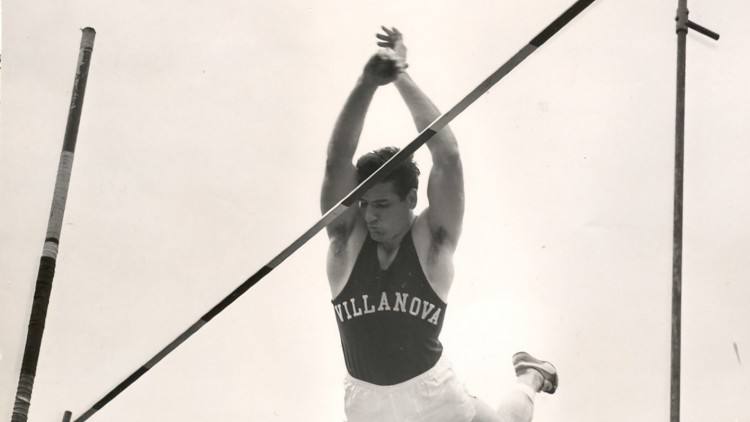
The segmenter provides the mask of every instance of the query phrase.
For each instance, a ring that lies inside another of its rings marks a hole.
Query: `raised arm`
[[[392,82],[398,74],[398,69],[392,68],[393,60],[384,53],[378,53],[369,60],[338,117],[332,135],[328,144],[324,179],[321,192],[321,211],[325,212],[337,203],[357,185],[356,170],[353,163],[353,159],[363,127],[366,114],[375,92],[379,86]],[[346,239],[351,231],[356,217],[356,209],[350,209],[327,227],[327,231],[330,238]]]
[[[449,127],[445,127],[433,136],[427,143],[433,163],[429,178],[427,192],[429,205],[419,218],[425,218],[434,242],[439,246],[455,247],[460,235],[464,209],[464,198],[462,165],[456,140]],[[418,131],[421,131],[441,115],[437,108],[406,72],[402,72],[394,82],[411,114]],[[377,36],[381,41],[379,45],[392,48],[401,61],[405,63],[406,51],[401,33],[394,29],[383,28],[385,33]]]

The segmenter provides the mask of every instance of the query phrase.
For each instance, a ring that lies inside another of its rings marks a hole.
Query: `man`
[[[439,339],[454,273],[452,258],[460,236],[464,206],[462,165],[456,140],[447,126],[427,143],[433,163],[427,186],[428,208],[415,216],[419,171],[411,158],[399,166],[383,181],[375,185],[362,196],[357,207],[352,207],[327,227],[330,244],[327,263],[327,271],[347,369],[345,411],[349,422],[426,421],[434,422],[505,421],[530,421],[532,416],[534,394],[540,391],[553,393],[558,385],[555,367],[522,352],[512,356],[518,379],[517,387],[494,412],[488,405],[469,395],[455,376],[448,361],[444,357]],[[327,211],[399,150],[389,147],[371,152],[352,163],[369,105],[378,87],[394,83],[410,112],[418,130],[422,130],[439,116],[439,111],[406,72],[406,51],[401,32],[383,27],[383,33],[377,34],[378,45],[386,48],[369,60],[339,116],[329,143],[320,209]]]

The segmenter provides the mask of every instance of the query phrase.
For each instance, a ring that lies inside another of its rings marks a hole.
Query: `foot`
[[[515,371],[517,376],[520,376],[530,370],[536,371],[542,376],[543,380],[540,391],[550,394],[552,394],[556,391],[558,384],[558,377],[556,368],[551,363],[537,359],[525,352],[519,352],[513,355],[512,359]]]

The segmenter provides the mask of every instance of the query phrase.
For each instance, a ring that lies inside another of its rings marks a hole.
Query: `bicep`
[[[434,164],[429,176],[427,193],[429,205],[425,211],[426,221],[433,238],[439,244],[449,244],[455,246],[460,235],[464,211],[464,191],[462,166],[460,158],[457,154]]]
[[[350,163],[336,165],[327,163],[323,183],[321,190],[320,204],[321,212],[325,213],[340,202],[344,197],[356,187],[356,168]],[[351,230],[357,211],[353,208],[347,210],[335,220],[327,226],[328,237],[344,235],[345,238]]]

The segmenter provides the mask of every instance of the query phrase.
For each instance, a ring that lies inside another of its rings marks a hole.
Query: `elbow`
[[[450,145],[452,146],[447,146],[441,150],[439,154],[437,154],[433,157],[434,165],[441,168],[446,169],[461,169],[461,157],[457,145]]]
[[[459,149],[457,143],[453,143],[446,147],[445,156],[446,156],[446,160],[454,162],[460,163],[460,154]]]
[[[441,131],[436,135],[434,139],[427,143],[427,145],[430,150],[434,165],[435,164],[444,163],[448,164],[455,163],[453,164],[460,163],[460,155],[458,143],[452,134]]]
[[[325,162],[325,171],[326,175],[330,175],[340,173],[344,169],[353,165],[351,159],[346,156],[342,154],[329,154]]]

